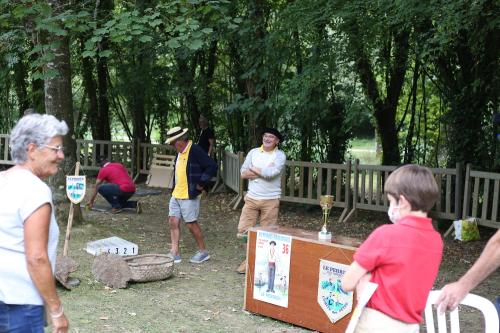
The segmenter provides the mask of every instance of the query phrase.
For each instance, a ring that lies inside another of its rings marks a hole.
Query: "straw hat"
[[[181,127],[177,126],[172,128],[167,132],[167,138],[165,143],[168,144],[169,144],[180,137],[187,133],[188,129],[189,128],[186,128],[182,129]]]

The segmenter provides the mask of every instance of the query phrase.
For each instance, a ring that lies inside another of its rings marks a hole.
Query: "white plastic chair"
[[[460,304],[476,308],[482,312],[484,316],[485,329],[484,333],[499,333],[499,317],[496,309],[493,303],[486,299],[480,296],[472,294],[468,294],[461,302]],[[439,290],[434,290],[430,292],[426,305],[425,312],[425,318],[427,333],[435,333],[434,320],[434,312],[437,316],[438,330],[439,333],[447,333],[446,313],[440,314],[437,308],[433,307],[441,291]],[[449,313],[451,333],[458,333],[460,332],[458,308]]]

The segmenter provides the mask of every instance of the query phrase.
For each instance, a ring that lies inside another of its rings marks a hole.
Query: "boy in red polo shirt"
[[[418,333],[427,298],[437,276],[442,255],[443,243],[440,234],[432,227],[432,221],[427,215],[439,197],[439,190],[431,171],[427,168],[416,165],[405,165],[392,172],[386,181],[384,189],[390,203],[388,214],[393,224],[381,226],[374,230],[354,254],[354,261],[343,277],[342,288],[346,291],[356,290],[359,296],[367,280],[376,283],[378,287],[362,313],[355,332],[384,333],[388,332],[395,333],[405,332]]]

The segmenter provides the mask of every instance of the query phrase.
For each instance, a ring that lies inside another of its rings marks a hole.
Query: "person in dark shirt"
[[[201,115],[199,119],[199,126],[201,130],[197,144],[211,157],[215,157],[215,134],[212,128],[209,127],[207,118]]]

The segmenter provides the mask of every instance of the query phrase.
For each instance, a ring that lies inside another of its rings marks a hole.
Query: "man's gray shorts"
[[[193,222],[197,221],[199,215],[200,203],[200,198],[192,199],[178,199],[171,197],[169,204],[169,216],[176,217],[180,220],[181,218],[187,223]]]

